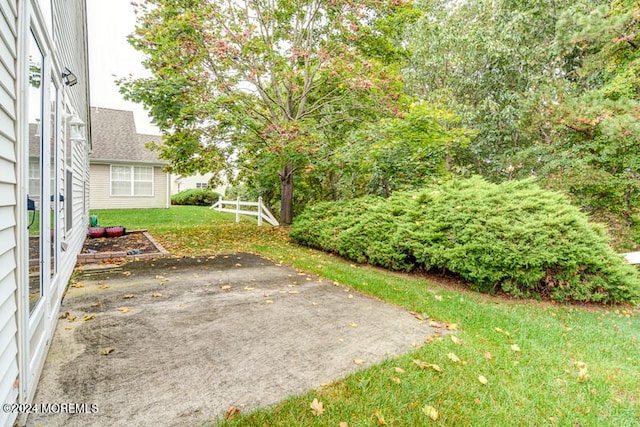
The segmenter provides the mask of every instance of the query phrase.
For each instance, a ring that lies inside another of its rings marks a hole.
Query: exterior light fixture
[[[74,86],[78,81],[77,76],[71,71],[69,69],[65,67],[65,69],[62,73],[62,77],[65,85],[68,86]]]
[[[80,141],[78,142],[86,141],[85,133],[85,129],[86,125],[75,113],[69,122],[70,130],[70,139],[74,141]]]

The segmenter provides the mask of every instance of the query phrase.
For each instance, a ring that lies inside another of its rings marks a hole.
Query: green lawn
[[[522,301],[481,295],[457,286],[437,284],[420,275],[401,274],[361,265],[289,242],[285,229],[266,226],[258,228],[254,219],[245,218],[237,225],[232,214],[220,214],[207,208],[180,206],[169,209],[96,211],[101,225],[123,225],[128,228],[146,228],[174,255],[187,255],[250,251],[316,274],[403,307],[427,319],[435,319],[446,324],[452,334],[428,339],[409,354],[366,369],[339,381],[291,398],[271,408],[237,416],[232,421],[222,421],[221,426],[341,426],[412,426],[433,425],[462,426],[640,426],[640,308],[627,306],[608,307],[563,305],[533,301]],[[323,403],[324,413],[315,416],[310,406],[314,398]],[[438,366],[441,370],[419,366],[414,360]]]

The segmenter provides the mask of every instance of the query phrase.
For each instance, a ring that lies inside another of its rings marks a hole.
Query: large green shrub
[[[209,206],[213,205],[221,195],[208,189],[188,189],[171,196],[171,203],[175,205],[186,205]]]
[[[604,228],[593,223],[561,194],[542,189],[531,180],[512,181],[497,185],[475,177],[467,180],[459,180],[413,192],[396,193],[388,199],[369,197],[339,202],[327,202],[308,207],[295,221],[291,230],[292,237],[302,243],[336,253],[354,260],[397,270],[446,269],[467,279],[476,289],[487,292],[503,291],[515,296],[540,296],[557,300],[612,302],[634,301],[640,299],[640,280],[636,271],[611,249]]]

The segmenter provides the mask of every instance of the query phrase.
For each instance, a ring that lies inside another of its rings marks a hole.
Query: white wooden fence
[[[275,218],[266,206],[262,203],[262,197],[259,197],[258,201],[256,202],[241,201],[239,196],[236,201],[226,201],[220,196],[218,201],[209,208],[216,209],[220,212],[236,213],[236,222],[240,222],[240,215],[246,215],[257,216],[258,220],[258,225],[261,226],[263,220],[274,226],[279,226],[279,222]],[[257,207],[257,211],[251,210],[241,210],[240,206]],[[224,208],[224,206],[233,206],[233,208]]]

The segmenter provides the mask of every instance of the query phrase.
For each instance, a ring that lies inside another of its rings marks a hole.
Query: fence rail
[[[257,216],[258,220],[258,225],[262,226],[263,220],[274,226],[279,226],[279,222],[275,218],[268,208],[262,203],[262,197],[259,197],[258,202],[241,201],[239,197],[234,201],[226,201],[220,196],[217,202],[209,208],[215,209],[219,212],[236,213],[236,222],[240,222],[240,215],[244,215]],[[257,207],[257,210],[244,210],[240,207]],[[223,206],[229,206],[233,206],[233,208],[226,208]]]

